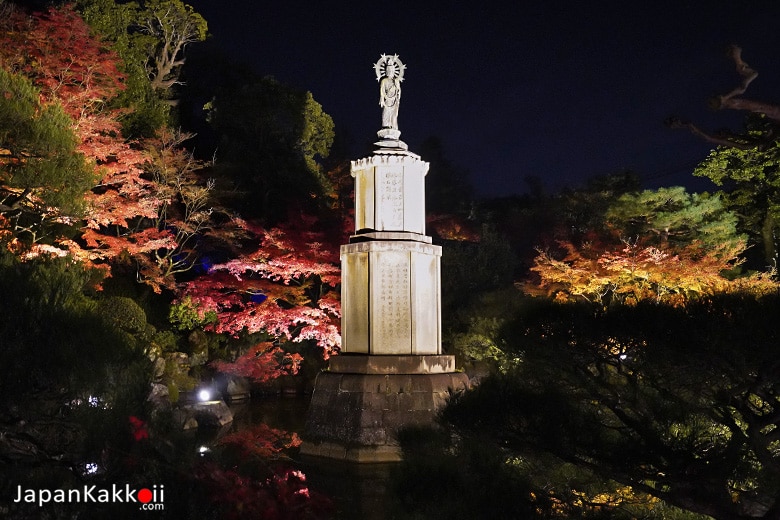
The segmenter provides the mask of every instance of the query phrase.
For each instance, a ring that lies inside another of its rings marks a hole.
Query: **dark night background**
[[[397,53],[407,66],[399,120],[402,137],[413,152],[425,137],[438,136],[450,161],[468,171],[479,195],[492,196],[523,192],[525,176],[539,176],[548,190],[573,187],[590,176],[630,169],[639,174],[647,187],[686,184],[693,189],[708,189],[711,184],[691,178],[692,167],[706,156],[711,146],[682,130],[670,130],[662,123],[670,114],[693,120],[710,129],[740,125],[742,116],[708,111],[707,98],[731,90],[740,80],[724,52],[730,43],[741,44],[745,61],[760,73],[746,96],[778,101],[780,49],[780,2],[521,2],[319,2],[258,2],[250,0],[190,0],[190,4],[208,20],[212,43],[262,74],[310,91],[349,141],[351,153],[361,157],[379,126],[378,90],[372,66],[382,53]]]

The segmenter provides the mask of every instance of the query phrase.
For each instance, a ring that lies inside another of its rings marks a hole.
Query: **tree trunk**
[[[776,256],[777,255],[774,230],[775,226],[774,219],[771,212],[768,208],[763,221],[761,232],[765,259],[769,266],[777,267]]]

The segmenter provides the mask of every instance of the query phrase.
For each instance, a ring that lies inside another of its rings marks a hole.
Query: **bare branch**
[[[750,85],[758,76],[758,72],[749,66],[742,58],[742,48],[736,45],[731,45],[728,51],[728,55],[735,65],[736,70],[742,79],[741,83],[728,93],[710,98],[710,106],[715,110],[727,109],[744,111],[762,115],[770,120],[780,123],[780,105],[740,97],[745,93]],[[686,128],[692,133],[708,142],[721,146],[731,147],[745,150],[752,149],[765,149],[773,144],[776,136],[771,131],[759,137],[729,132],[720,132],[714,133],[703,130],[693,123],[670,116],[664,123],[671,128]]]
[[[692,122],[681,120],[677,118],[670,117],[665,120],[665,124],[672,129],[685,128],[695,135],[707,141],[716,145],[736,148],[746,150],[753,149],[762,143],[757,140],[750,140],[743,135],[717,133],[710,133],[700,128]]]
[[[741,85],[735,88],[729,93],[719,97],[722,103],[738,95],[744,94],[751,82],[758,77],[758,73],[750,67],[747,63],[743,61],[741,56],[742,48],[733,44],[729,49],[728,53],[735,63],[737,72],[743,79]]]
[[[729,48],[729,55],[734,62],[738,73],[742,78],[741,84],[725,95],[717,96],[711,100],[711,104],[714,109],[725,109],[742,110],[765,115],[772,120],[780,122],[780,106],[775,104],[737,97],[744,94],[749,86],[758,76],[758,72],[753,69],[743,60],[741,54],[742,50],[739,46],[733,45]]]

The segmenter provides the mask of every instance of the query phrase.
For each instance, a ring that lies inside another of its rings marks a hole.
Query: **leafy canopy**
[[[776,235],[780,222],[780,146],[777,141],[772,141],[766,146],[747,149],[721,146],[711,152],[707,158],[695,168],[694,175],[711,179],[715,184],[725,188],[724,200],[729,208],[733,208],[740,217],[740,227],[749,234],[751,242],[761,249],[764,265],[776,265],[777,259]],[[753,133],[767,133],[754,130]]]
[[[16,219],[20,227],[24,225],[18,211],[31,218],[36,214],[42,216],[57,207],[62,215],[79,216],[84,210],[84,194],[93,186],[96,179],[92,168],[82,154],[77,151],[77,139],[72,128],[72,122],[57,101],[43,101],[40,93],[25,76],[11,73],[0,67],[0,214]]]
[[[334,137],[334,124],[332,119],[314,99],[311,93],[290,88],[271,78],[264,78],[236,88],[230,88],[220,93],[206,105],[211,125],[219,137],[217,155],[219,168],[244,195],[240,201],[242,214],[249,217],[258,216],[274,222],[286,217],[290,207],[311,205],[309,201],[322,202],[332,189],[329,181],[317,161],[328,156]]]
[[[755,273],[735,279],[729,276],[742,261],[740,257],[746,248],[746,238],[737,232],[735,215],[724,207],[719,197],[706,194],[687,194],[683,188],[663,188],[622,195],[607,209],[604,216],[607,225],[602,235],[590,235],[591,240],[578,243],[570,240],[559,240],[558,251],[540,250],[531,269],[538,277],[537,282],[526,285],[527,291],[547,293],[560,301],[586,300],[604,305],[620,303],[634,304],[646,300],[683,306],[691,300],[720,292],[747,291],[762,294],[775,292],[777,288],[769,273]]]

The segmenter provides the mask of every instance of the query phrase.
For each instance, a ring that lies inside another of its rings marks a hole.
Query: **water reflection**
[[[403,518],[394,506],[391,479],[391,474],[397,464],[351,464],[325,459],[310,457],[301,457],[296,450],[291,455],[297,467],[303,471],[311,488],[329,496],[335,503],[335,518],[339,520],[391,520]],[[264,423],[271,427],[297,433],[301,435],[304,429],[310,399],[309,395],[282,396],[257,398],[249,402],[231,405],[234,415],[233,432],[259,424]]]
[[[350,464],[324,459],[306,457],[299,462],[313,489],[319,490],[334,500],[336,509],[335,518],[342,520],[390,520],[403,517],[393,514],[394,506],[390,478],[396,464]]]
[[[271,427],[301,434],[304,428],[310,397],[306,395],[281,395],[277,396],[267,396],[240,403],[231,404],[230,408],[234,415],[234,431],[261,423],[265,424]]]

